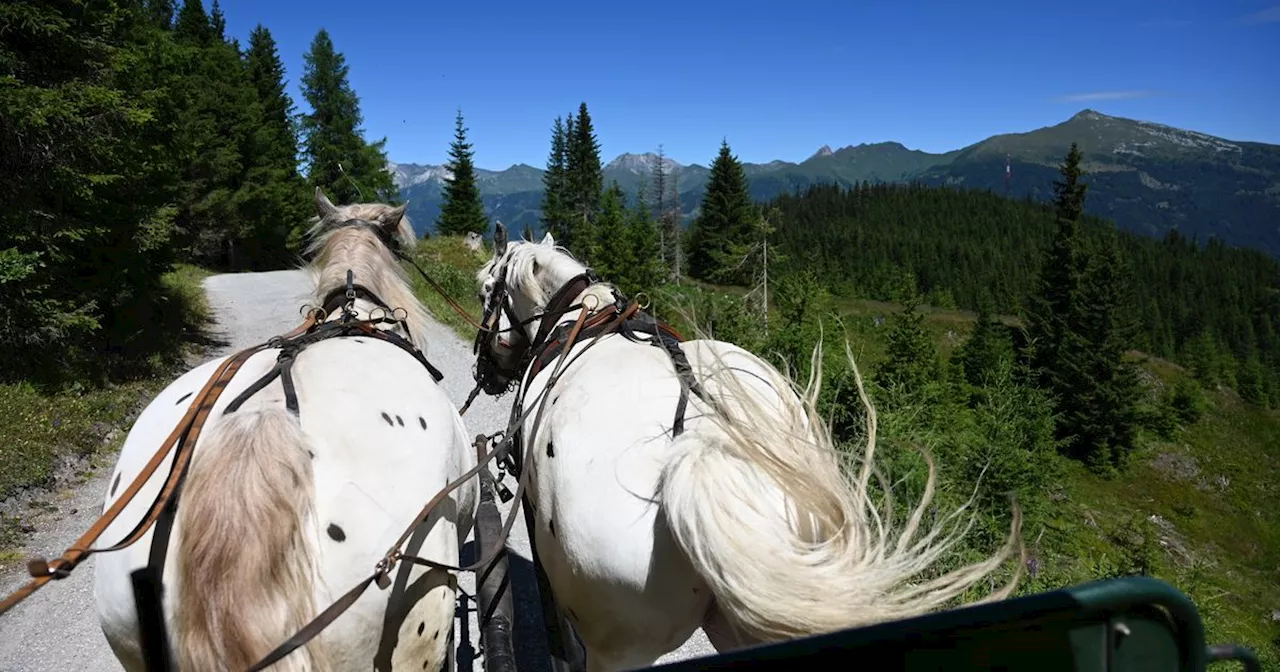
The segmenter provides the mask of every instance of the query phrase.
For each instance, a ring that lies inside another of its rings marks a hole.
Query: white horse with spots
[[[645,666],[682,644],[700,626],[719,651],[919,615],[945,605],[992,572],[1022,547],[1018,512],[1006,544],[988,559],[918,583],[967,529],[947,528],[964,506],[917,539],[933,489],[933,463],[928,489],[902,530],[892,530],[868,496],[875,440],[875,412],[863,393],[869,419],[867,447],[858,474],[847,478],[829,433],[814,410],[821,374],[799,395],[793,382],[761,359],[730,343],[707,339],[687,341],[681,346],[701,386],[716,401],[718,412],[690,394],[684,433],[672,439],[673,420],[680,388],[672,361],[663,349],[611,333],[589,347],[585,338],[572,347],[563,376],[550,390],[540,427],[532,413],[523,426],[523,449],[530,461],[529,494],[535,514],[535,543],[560,608],[567,614],[587,649],[587,669],[598,672]],[[495,256],[477,272],[482,304],[500,312],[499,329],[533,318],[526,326],[483,344],[498,373],[523,378],[523,408],[534,405],[557,366],[553,359],[531,380],[516,364],[535,338],[552,297],[588,270],[547,236],[541,243],[507,240],[501,227],[495,237]],[[612,306],[617,295],[609,284],[595,282],[558,305]],[[983,600],[1003,599],[1015,588],[1021,566],[1008,585]],[[580,311],[574,310],[552,320],[572,324]]]
[[[251,356],[218,399],[195,448],[167,546],[163,575],[165,615],[179,667],[186,670],[243,670],[277,647],[367,575],[433,495],[477,463],[457,409],[427,370],[407,350],[377,338],[350,336],[317,341],[300,352],[292,369],[299,414],[288,412],[280,378],[254,394],[237,411],[223,416],[225,406],[276,364],[275,348]],[[439,670],[449,665],[457,581],[451,573],[402,562],[391,573],[389,590],[372,587],[317,637],[273,666],[272,670]],[[406,319],[392,328],[425,354],[428,313],[413,293],[392,250],[416,241],[403,208],[373,203],[336,207],[317,189],[311,264],[317,306],[334,292],[344,302],[347,270],[363,290],[353,304],[359,320],[384,303]],[[102,629],[126,670],[144,670],[130,572],[148,564],[155,527],[133,547],[97,556],[95,596]],[[172,383],[139,415],[121,450],[104,509],[118,497],[181,419],[193,397],[224,359],[203,363]],[[473,523],[478,491],[474,479],[453,492],[415,532],[402,551],[454,565]],[[99,548],[118,542],[135,526],[156,496],[171,464],[171,454],[102,537]],[[338,319],[342,311],[334,308],[328,319]]]

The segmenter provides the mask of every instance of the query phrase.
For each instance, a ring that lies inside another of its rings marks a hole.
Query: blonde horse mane
[[[936,491],[936,464],[927,450],[920,448],[928,469],[925,490],[904,525],[895,525],[890,487],[884,485],[884,511],[879,511],[871,495],[871,477],[885,485],[874,458],[877,446],[877,416],[847,341],[844,348],[866,416],[865,442],[861,456],[842,454],[816,408],[823,378],[821,338],[812,352],[810,378],[802,390],[793,379],[752,354],[746,356],[764,364],[783,400],[781,404],[748,388],[724,354],[715,353],[710,364],[695,370],[701,384],[718,402],[706,415],[727,440],[715,444],[729,458],[759,465],[791,500],[791,529],[778,535],[787,539],[781,554],[765,558],[743,576],[783,571],[801,564],[817,569],[812,586],[794,569],[789,581],[751,581],[749,585],[734,585],[734,572],[726,572],[718,578],[731,583],[716,590],[717,597],[732,594],[739,627],[764,640],[795,637],[917,616],[936,610],[959,598],[1012,557],[1020,558],[1009,581],[973,604],[1007,599],[1018,586],[1027,556],[1021,534],[1022,511],[1014,500],[1009,533],[1001,547],[983,559],[928,579],[934,565],[958,544],[976,522],[976,511],[961,519],[977,498],[981,477],[967,501],[927,526],[923,520]],[[720,507],[704,525],[730,530],[755,517],[750,503],[746,513]],[[799,585],[827,596],[821,601],[797,600]],[[856,465],[856,470],[844,468],[846,459]]]
[[[403,308],[414,346],[423,352],[427,352],[427,333],[431,315],[426,305],[417,298],[402,266],[391,249],[374,232],[362,227],[340,227],[343,222],[353,219],[365,220],[381,227],[387,235],[409,249],[417,242],[404,205],[392,206],[381,203],[357,203],[335,206],[317,189],[317,209],[320,214],[311,218],[308,236],[311,241],[305,252],[312,260],[304,266],[315,286],[314,301],[318,304],[330,292],[345,285],[347,269],[353,272],[354,282],[370,290],[393,309]]]

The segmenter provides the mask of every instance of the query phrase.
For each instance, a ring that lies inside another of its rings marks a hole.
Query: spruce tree
[[[561,118],[557,116],[553,126],[551,148],[543,178],[544,188],[540,220],[544,231],[551,232],[556,241],[565,241],[569,239],[569,233],[566,225],[568,220],[567,205],[567,129]]]
[[[166,29],[172,28],[176,7],[174,0],[147,0],[144,4],[144,10],[147,18],[154,26]]]
[[[602,276],[630,292],[633,284],[633,270],[635,263],[628,227],[628,217],[625,207],[625,195],[615,180],[604,194],[601,205],[601,209],[596,228],[597,238],[594,256],[590,257],[591,264]]]
[[[183,0],[174,27],[175,37],[203,46],[212,43],[214,38],[213,27],[208,16],[205,11],[201,0]]]
[[[368,201],[395,202],[396,192],[393,177],[388,169],[384,148],[386,139],[367,143],[360,127],[363,121],[357,95],[348,82],[349,67],[341,53],[337,52],[327,31],[321,28],[316,35],[305,58],[302,93],[312,110],[302,116],[302,126],[304,155],[309,166],[307,177],[310,190],[320,186],[335,204]]]
[[[1011,346],[1006,328],[993,316],[993,302],[987,293],[980,301],[978,315],[973,331],[968,340],[957,350],[956,357],[961,367],[964,378],[969,384],[980,387],[987,385],[993,375],[1000,370],[1001,361],[1011,356]]]
[[[921,301],[918,292],[909,290],[903,303],[903,309],[892,317],[888,337],[887,358],[877,370],[876,379],[882,386],[898,395],[913,396],[922,393],[927,385],[938,378],[938,358],[933,338],[924,327],[924,314],[919,311]]]
[[[1088,270],[1082,293],[1082,323],[1073,330],[1083,335],[1084,348],[1067,351],[1077,356],[1067,363],[1075,374],[1068,397],[1060,400],[1066,422],[1075,438],[1070,447],[1076,455],[1098,470],[1126,467],[1128,457],[1134,449],[1140,420],[1138,407],[1142,393],[1138,370],[1127,358],[1137,328],[1128,269],[1115,239],[1095,257]]]
[[[448,168],[450,175],[444,184],[442,208],[436,223],[436,232],[441,235],[464,235],[471,232],[483,235],[489,228],[476,178],[472,145],[467,141],[462,112],[458,110],[455,124],[455,137],[450,146]]]
[[[712,165],[699,216],[690,227],[688,246],[689,274],[699,279],[721,282],[739,282],[748,276],[737,259],[731,259],[738,245],[750,244],[752,226],[757,215],[749,194],[749,185],[742,163],[731,153],[727,140],[723,140],[718,155]]]
[[[594,229],[600,213],[603,188],[603,175],[598,143],[586,104],[582,101],[576,117],[567,131],[566,158],[567,209],[568,221],[566,228],[570,234],[563,245],[582,258],[591,258],[598,239]]]
[[[177,198],[177,219],[190,255],[199,263],[220,268],[240,268],[252,266],[240,253],[239,242],[253,236],[253,228],[260,215],[246,206],[242,189],[246,186],[248,168],[261,118],[258,97],[238,48],[218,36],[211,18],[205,14],[199,0],[185,1],[173,32],[179,47],[178,69],[183,73],[180,95],[184,103],[176,136],[182,165],[182,181]]]
[[[148,55],[169,56],[168,37],[146,15],[112,1],[77,5],[17,0],[0,6],[0,23],[5,25],[0,51],[6,82],[0,91],[0,219],[0,290],[6,305],[0,312],[0,379],[22,378],[41,383],[68,374],[105,375],[107,359],[130,351],[138,339],[154,338],[166,328],[146,318],[165,315],[160,277],[174,259],[170,200],[174,162],[168,145],[174,120],[165,108],[151,106],[169,101],[166,72],[152,70]],[[152,73],[162,85],[158,91],[147,86]]]
[[[628,236],[631,247],[631,254],[634,264],[631,271],[632,292],[653,291],[663,282],[666,272],[661,259],[661,235],[658,225],[648,204],[648,190],[642,177],[634,209],[629,213]]]
[[[664,229],[667,218],[666,196],[667,190],[667,176],[663,146],[660,144],[657,149],[656,158],[653,169],[653,196],[654,206],[653,219],[659,227],[659,256],[660,262],[663,267],[671,266],[668,262],[670,256],[667,233]]]
[[[254,268],[280,267],[289,262],[298,251],[306,221],[312,214],[313,205],[304,180],[298,170],[298,134],[293,103],[286,91],[284,67],[271,33],[259,23],[251,32],[245,60],[249,79],[256,92],[261,115],[246,162],[248,166],[242,198],[243,208],[256,222],[241,246]]]

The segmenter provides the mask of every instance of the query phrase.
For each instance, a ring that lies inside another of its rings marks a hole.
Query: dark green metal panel
[[[1039,672],[1203,672],[1208,662],[1203,625],[1192,601],[1168,583],[1147,577],[1128,577],[1091,583],[987,605],[972,606],[917,618],[747,649],[719,656],[678,662],[655,668],[666,672],[718,669],[830,669],[863,668],[906,670],[993,670]],[[1214,660],[1224,658],[1235,649],[1214,650]],[[1244,650],[1231,658],[1245,660],[1250,654]]]

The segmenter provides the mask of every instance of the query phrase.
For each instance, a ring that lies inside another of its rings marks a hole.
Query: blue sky
[[[396,162],[443,163],[453,131],[455,109],[462,108],[480,167],[498,169],[520,162],[543,167],[553,120],[587,101],[606,162],[622,152],[654,151],[661,142],[667,155],[682,163],[710,163],[724,137],[743,161],[802,160],[820,147],[895,140],[911,148],[937,152],[955,149],[998,133],[1025,131],[1057,123],[1084,108],[1178,126],[1233,139],[1280,143],[1280,4],[1275,0],[1130,0],[914,2],[646,2],[514,2],[507,0],[448,2],[296,0],[221,0],[229,33],[243,41],[257,22],[269,27],[279,46],[296,105],[306,110],[299,89],[304,54],[318,29],[325,27],[350,65],[350,79],[360,98],[367,139],[387,137],[388,156]]]

